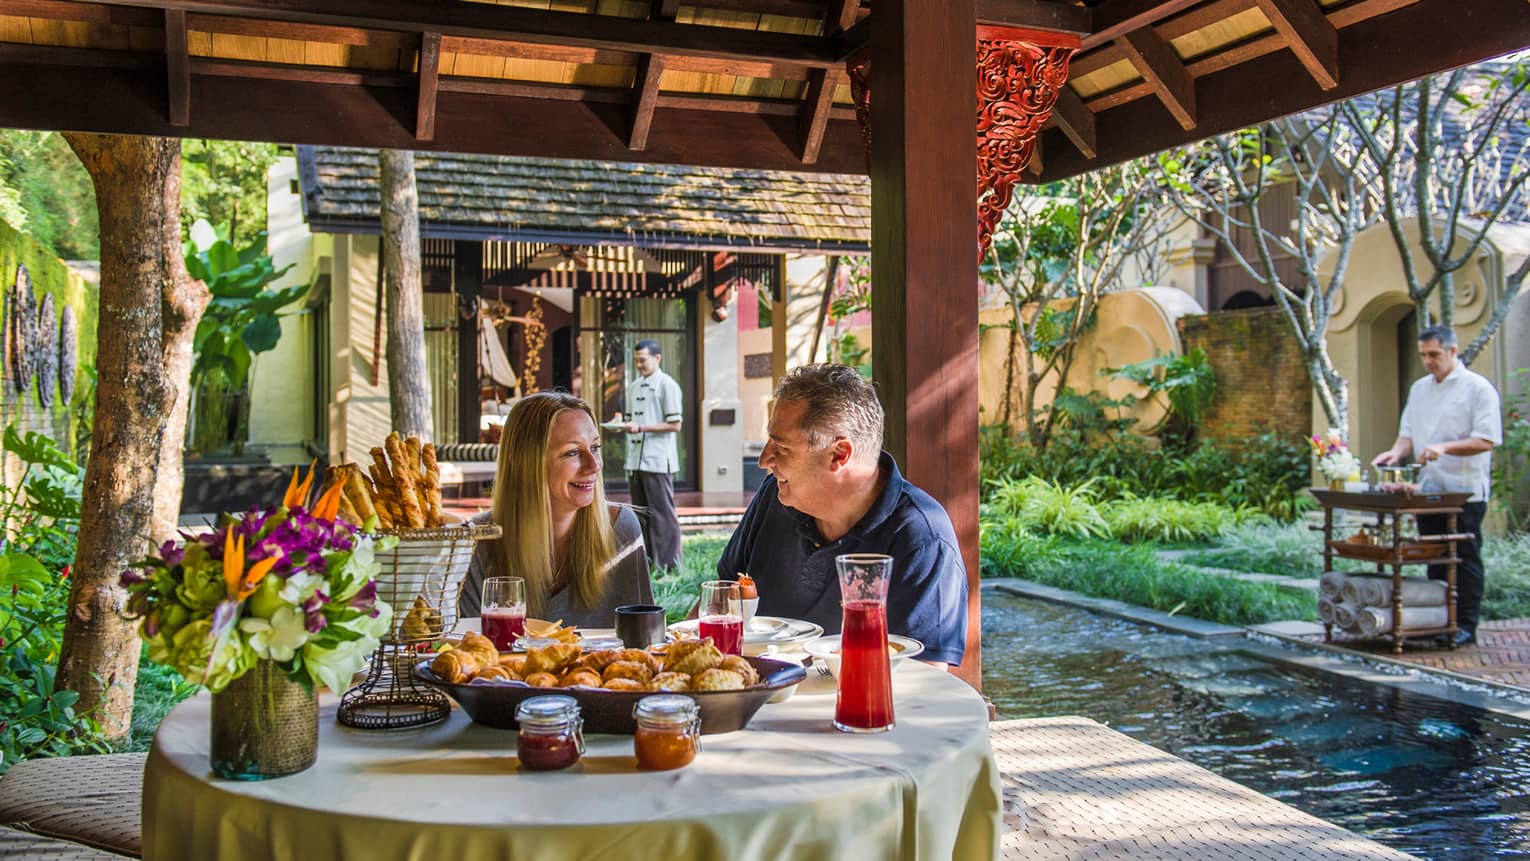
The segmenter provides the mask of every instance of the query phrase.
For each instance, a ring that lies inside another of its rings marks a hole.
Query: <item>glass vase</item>
[[[317,759],[318,707],[316,695],[290,679],[273,661],[263,660],[220,692],[212,695],[210,753],[211,770],[221,778],[236,780],[260,780],[297,773],[310,767]]]

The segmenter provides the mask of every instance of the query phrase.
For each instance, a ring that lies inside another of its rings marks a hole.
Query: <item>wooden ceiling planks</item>
[[[530,112],[560,126],[580,104],[608,133],[567,142],[570,157],[596,157],[615,143],[634,161],[665,120],[727,125],[730,117],[760,117],[773,138],[755,142],[771,163],[815,170],[846,163],[855,144],[849,91],[840,57],[865,45],[876,0],[521,0],[418,3],[408,0],[0,0],[0,61],[7,69],[38,63],[55,68],[159,69],[158,94],[142,93],[137,101],[156,105],[160,116],[135,118],[132,126],[190,134],[204,113],[239,110],[238,103],[198,105],[202,79],[247,78],[296,97],[310,86],[397,88],[410,107],[398,116],[409,137],[441,130],[446,110],[512,99],[489,110],[501,118],[535,100],[569,104]],[[1043,176],[1112,156],[1113,115],[1152,95],[1182,135],[1209,133],[1202,117],[1237,113],[1208,103],[1203,80],[1279,54],[1295,62],[1321,93],[1340,89],[1345,29],[1424,3],[1448,16],[1442,0],[1104,0],[1092,8],[1063,0],[974,0],[977,21],[1078,33],[1086,49],[1072,60],[1072,78],[1052,125],[1060,137],[1049,146]],[[539,148],[521,138],[536,133],[519,120],[491,133],[492,118],[447,124],[434,146],[524,154]],[[1424,39],[1417,49],[1381,59],[1391,81],[1420,75],[1440,49]],[[69,126],[61,107],[48,120],[40,104],[0,108],[0,123],[19,124],[22,114],[50,129]],[[266,137],[301,142],[311,131],[300,123],[275,117]],[[395,130],[349,129],[357,143],[394,138]],[[1509,42],[1530,43],[1514,14],[1508,14]],[[697,164],[721,157],[726,148],[707,142]],[[242,128],[247,124],[211,115],[207,127]],[[434,75],[420,60],[425,39],[435,52]],[[167,41],[167,9],[185,22]],[[181,40],[188,60],[170,72]],[[685,129],[661,136],[677,144]]]

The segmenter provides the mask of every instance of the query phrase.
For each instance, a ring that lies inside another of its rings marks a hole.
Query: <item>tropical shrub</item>
[[[1246,512],[1232,509],[1218,502],[1194,502],[1150,497],[1125,499],[1102,506],[1111,534],[1120,540],[1130,542],[1182,543],[1204,541],[1218,536],[1248,516]]]
[[[1184,557],[1181,561],[1195,565],[1285,576],[1314,578],[1322,575],[1322,533],[1310,530],[1305,523],[1282,524],[1264,520],[1254,520],[1237,525],[1223,533],[1212,547]]]
[[[1002,482],[993,492],[990,504],[999,516],[1013,520],[1015,527],[1039,533],[1084,538],[1110,536],[1109,525],[1096,506],[1092,482],[1088,481],[1069,487],[1032,476],[1016,481]]]
[[[70,588],[69,571],[79,524],[83,469],[46,437],[32,432],[23,435],[10,425],[3,433],[3,450],[22,462],[22,478],[14,485],[0,488],[0,521],[11,525],[10,545],[0,555],[0,719],[0,771],[27,757],[63,755],[81,750],[105,751],[96,722],[73,711],[78,693],[54,688]]]

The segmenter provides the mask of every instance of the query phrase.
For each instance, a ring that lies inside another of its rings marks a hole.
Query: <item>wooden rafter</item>
[[[814,164],[817,160],[833,106],[834,93],[843,79],[843,73],[835,70],[814,70],[811,74],[807,92],[799,116],[799,133],[801,137],[801,157],[804,164]]]
[[[1324,90],[1334,89],[1339,82],[1338,37],[1337,30],[1324,14],[1315,0],[1258,0],[1259,6],[1307,70]]]
[[[1183,128],[1188,130],[1196,127],[1196,105],[1194,80],[1173,48],[1150,27],[1124,34],[1116,42],[1137,71]]]
[[[439,64],[442,38],[439,33],[428,32],[421,35],[418,59],[417,85],[416,140],[430,141],[434,136],[439,75]]]
[[[164,33],[167,76],[168,114],[172,126],[183,127],[190,123],[190,62],[187,38],[187,25],[185,12],[177,10],[165,10],[164,15]]]
[[[830,33],[848,30],[856,22],[859,11],[859,0],[839,0],[837,10],[831,5],[825,12],[825,32]]]
[[[652,54],[643,56],[639,61],[633,87],[632,119],[628,139],[628,147],[636,152],[645,149],[659,95],[659,86],[664,71],[666,59],[663,55]]]
[[[162,0],[157,6],[199,13],[353,28],[391,30],[413,33],[438,32],[442,35],[579,47],[796,64],[811,67],[828,67],[840,64],[836,43],[832,38],[705,26],[569,12],[557,12],[459,0],[419,3],[409,0],[306,0],[302,3],[271,3],[266,0]],[[103,0],[108,5],[133,5],[142,0]]]
[[[1203,0],[1110,0],[1096,8],[1091,30],[1081,41],[1081,50],[1086,51],[1097,46],[1109,43],[1130,33],[1149,27],[1162,20],[1199,4]]]
[[[1093,158],[1097,153],[1095,117],[1071,86],[1064,86],[1061,91],[1051,114],[1055,124],[1086,157]]]

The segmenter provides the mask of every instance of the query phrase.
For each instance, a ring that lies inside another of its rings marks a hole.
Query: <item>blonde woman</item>
[[[616,605],[652,602],[652,587],[638,519],[629,507],[607,504],[603,490],[601,436],[593,412],[585,401],[563,393],[539,393],[520,400],[507,417],[500,446],[491,511],[473,519],[498,523],[504,532],[501,540],[479,543],[459,600],[461,616],[480,616],[482,580],[491,576],[519,576],[526,581],[527,615],[584,627],[612,627]]]

